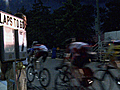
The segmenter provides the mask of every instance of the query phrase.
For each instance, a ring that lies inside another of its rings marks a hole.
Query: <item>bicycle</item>
[[[111,66],[107,63],[102,63],[101,65],[97,65],[99,66],[97,67],[101,69],[95,71],[93,74],[94,75],[89,77],[86,75],[82,76],[82,81],[79,80],[79,78],[74,77],[71,72],[65,71],[62,70],[62,67],[58,69],[55,70],[57,70],[60,72],[56,75],[55,84],[55,89],[58,90],[81,90],[81,89],[84,90],[112,90],[113,86],[112,85],[112,79],[116,84],[119,89],[120,87],[120,77],[116,77],[109,71],[112,69],[116,69],[115,67]],[[99,74],[102,70],[103,74],[102,72],[100,76],[102,77],[100,78],[95,76],[99,71]],[[106,69],[102,69],[99,67],[103,66],[105,65]],[[74,82],[77,82],[77,84],[76,86]],[[107,83],[106,82],[105,84],[106,80],[108,80]],[[87,67],[86,69],[88,69]],[[109,85],[108,83],[109,81]],[[60,89],[61,88],[63,89]]]
[[[98,67],[99,69],[94,72],[94,78],[93,76],[94,81],[100,82],[99,83],[100,88],[99,86],[100,89],[99,89],[95,87],[97,86],[93,87],[97,89],[94,90],[113,90],[113,83],[112,85],[113,82],[117,84],[116,85],[119,89],[118,90],[120,89],[120,78],[118,75],[117,77],[111,73],[113,72],[109,71],[115,69],[113,70],[117,69],[113,66],[109,64],[111,63],[107,62],[105,62],[100,65],[98,65]],[[99,73],[100,77],[97,77]],[[100,72],[102,72],[101,74],[100,76]]]
[[[71,73],[69,69],[68,71],[69,66],[65,65],[64,65],[60,68],[55,69],[59,71],[60,72],[56,75],[55,82],[55,89],[58,90],[82,90],[80,89],[85,90],[92,90],[86,87],[89,86],[92,82],[92,78],[88,77],[83,76],[85,77],[83,77],[83,82],[80,82],[79,78],[76,78],[72,73],[72,71]],[[84,86],[84,84],[85,83],[88,85]],[[66,69],[63,68],[67,67],[66,68]],[[90,81],[87,81],[88,80]]]
[[[40,70],[37,72],[35,72],[35,67],[33,63],[34,58],[32,57],[30,57],[30,62],[27,68],[26,73],[27,73],[26,76],[27,74],[27,79],[29,82],[33,82],[35,78],[36,77],[40,83],[42,85],[40,86],[47,87],[50,83],[50,79],[51,79],[49,70],[46,68],[44,68],[43,63],[43,59],[40,58],[39,62]],[[38,72],[39,72],[39,73],[38,74]]]
[[[55,82],[55,89],[58,90],[65,90],[63,89],[68,90],[71,90],[78,89],[76,90],[80,89],[80,90],[84,88],[82,84],[83,84],[83,82],[79,82],[81,81],[76,77],[74,76],[71,68],[71,61],[72,61],[70,57],[71,54],[67,54],[67,58],[66,56],[63,60],[62,66],[56,68],[54,69],[59,71],[60,72],[56,75]],[[85,83],[89,86],[88,83],[91,81],[93,80],[90,80],[90,76],[89,79],[87,76],[86,79],[84,75],[83,79]],[[76,68],[74,69],[78,69],[80,68]],[[88,69],[90,68],[86,68],[84,69]],[[86,81],[89,80],[89,82]],[[89,89],[87,88],[86,88],[87,90]],[[76,73],[79,74],[81,73]],[[62,89],[60,89],[61,87]],[[66,61],[68,62],[65,62]],[[74,82],[76,83],[73,83]]]

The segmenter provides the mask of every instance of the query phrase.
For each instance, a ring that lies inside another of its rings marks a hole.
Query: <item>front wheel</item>
[[[51,79],[49,70],[45,68],[42,68],[44,69],[40,71],[39,74],[39,81],[41,85],[41,86],[46,87],[50,84],[50,79]]]
[[[26,71],[27,79],[29,82],[33,82],[33,81],[35,77],[34,70],[33,66],[29,66]]]
[[[101,86],[105,87],[104,88],[104,90],[112,90],[113,86],[112,81],[113,83],[112,78],[109,74],[105,74],[105,75],[102,81],[101,82]]]
[[[55,80],[55,89],[58,90],[71,90],[70,82],[71,76],[72,75],[68,72],[63,73],[65,72],[60,72],[56,75]]]
[[[112,87],[113,89],[112,78],[109,74],[105,74],[102,78],[100,77],[101,78],[95,77],[93,79],[93,83],[92,86],[91,84],[92,88],[95,88],[92,90],[113,90]]]

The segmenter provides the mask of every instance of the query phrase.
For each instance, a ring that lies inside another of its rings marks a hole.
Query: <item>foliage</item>
[[[120,0],[116,0],[106,3],[107,11],[103,26],[101,27],[104,28],[104,32],[109,31],[113,31],[120,30],[120,25],[119,20],[120,22],[120,16],[119,18],[120,14],[120,11],[119,13],[120,7]]]
[[[72,37],[76,38],[80,41],[93,41],[93,37],[95,33],[94,31],[94,27],[96,12],[96,8],[93,6],[88,4],[86,5],[81,4],[80,0],[68,0],[64,3],[63,3],[64,5],[58,9],[54,10],[53,14],[52,12],[51,14],[50,9],[51,7],[44,6],[41,0],[34,0],[35,2],[33,5],[32,10],[26,11],[26,10],[23,5],[22,8],[18,9],[17,12],[21,12],[27,16],[27,23],[28,23],[26,31],[27,31],[27,35],[28,47],[30,47],[33,41],[36,40],[44,44],[47,44],[51,49],[53,45],[54,46],[60,46],[64,44],[63,42],[67,39]],[[103,32],[109,31],[120,30],[120,23],[119,25],[120,17],[120,11],[119,13],[120,7],[120,0],[110,0],[112,1],[105,3],[106,7],[100,7],[100,26],[101,26],[100,30]],[[9,8],[7,8],[7,12],[11,13],[11,12]]]
[[[31,44],[32,44],[32,42],[36,40],[44,44],[49,43],[50,43],[51,39],[50,41],[51,33],[50,34],[51,30],[51,13],[50,15],[49,7],[45,6],[44,7],[42,2],[35,2],[37,3],[33,4],[33,9],[28,12],[28,24],[27,29],[28,43]]]
[[[23,6],[19,9],[17,9],[17,12],[21,12],[26,15],[27,14],[26,10],[24,6]]]
[[[51,49],[53,45],[54,46],[62,46],[64,41],[69,38],[74,37],[78,39],[80,41],[93,41],[94,29],[95,8],[91,5],[82,5],[80,1],[81,0],[67,0],[67,2],[65,2],[63,6],[58,9],[54,10],[54,12],[52,13],[49,11],[50,7],[44,6],[41,0],[39,0],[33,4],[33,8],[29,12],[25,12],[25,10],[24,8],[20,9],[21,11],[26,13],[27,16],[27,23],[28,23],[26,31],[27,31],[27,36],[28,46],[29,48],[32,43],[32,41],[36,40],[44,44],[47,44]],[[106,18],[105,16],[106,14],[106,9],[102,8],[101,7],[100,12],[101,22],[103,23]]]
[[[80,0],[74,0],[76,1],[72,0],[73,1],[69,0],[67,1],[69,2],[64,3],[64,6],[63,6],[58,9],[54,11],[54,14],[53,12],[56,27],[56,31],[54,32],[57,37],[57,38],[56,42],[60,44],[66,40],[67,39],[73,37],[77,38],[81,40],[81,39],[85,41],[92,40],[93,31],[92,27],[94,26],[94,7],[91,5],[81,5],[79,1]]]

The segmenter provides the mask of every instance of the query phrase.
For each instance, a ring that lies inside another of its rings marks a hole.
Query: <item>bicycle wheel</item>
[[[57,74],[55,78],[55,89],[58,90],[71,90],[70,82],[71,76],[71,74],[66,72],[67,73],[61,72]]]
[[[105,74],[105,75],[102,81],[100,82],[102,87],[105,89],[103,90],[112,90],[113,85],[112,84],[112,78],[109,74]]]
[[[61,69],[62,69],[63,72],[70,72],[69,66],[67,65],[63,65]]]
[[[93,77],[93,83],[88,87],[86,88],[89,88],[91,90],[104,90],[101,85],[100,80],[99,80],[95,77]]]
[[[32,73],[34,73],[34,69],[33,66],[29,66],[26,71],[27,79],[29,82],[33,82],[34,78],[35,78],[35,74]]]
[[[39,73],[39,81],[41,85],[41,86],[46,87],[49,85],[51,77],[50,78],[50,73],[48,69],[44,68],[43,67],[43,71],[42,69]]]

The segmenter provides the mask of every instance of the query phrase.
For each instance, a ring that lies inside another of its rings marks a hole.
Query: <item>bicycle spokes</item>
[[[43,68],[44,69],[40,71],[39,76],[39,80],[40,84],[44,87],[48,86],[50,82],[50,74],[48,70],[49,69]]]

